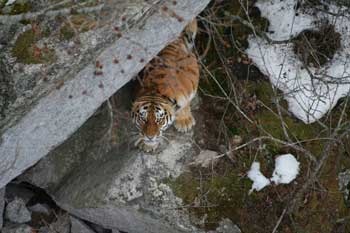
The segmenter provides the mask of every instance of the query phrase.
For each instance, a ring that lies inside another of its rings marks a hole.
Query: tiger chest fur
[[[158,146],[164,130],[174,123],[175,128],[181,132],[185,132],[189,130],[194,126],[195,122],[190,109],[190,103],[196,94],[199,80],[199,68],[197,58],[189,48],[184,37],[181,37],[170,44],[161,51],[146,67],[137,92],[136,99],[133,104],[132,111],[132,117],[135,124],[139,131],[139,137],[136,144],[139,148],[147,152],[155,150]]]

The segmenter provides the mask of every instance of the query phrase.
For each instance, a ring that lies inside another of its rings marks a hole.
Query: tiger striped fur
[[[155,150],[158,146],[163,132],[174,122],[175,128],[181,132],[185,132],[191,129],[194,125],[195,121],[191,113],[190,103],[196,94],[199,80],[199,68],[196,56],[192,53],[193,40],[197,31],[197,23],[194,19],[185,29],[180,37],[168,45],[145,67],[132,109],[132,116],[133,120],[140,132],[139,138],[136,142],[137,146],[147,152]]]

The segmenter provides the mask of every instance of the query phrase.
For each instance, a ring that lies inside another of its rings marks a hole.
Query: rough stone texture
[[[0,189],[0,230],[2,229],[3,225],[3,215],[5,204],[5,188],[1,188],[3,189]]]
[[[38,203],[34,205],[29,207],[29,210],[33,213],[37,213],[45,215],[50,215],[50,211],[51,211],[49,206],[46,204],[44,204]]]
[[[217,231],[213,232],[212,231],[209,233],[241,233],[241,231],[240,229],[237,225],[233,224],[231,220],[229,219],[224,219],[219,223],[219,227],[215,230]]]
[[[126,86],[114,98],[116,105],[112,105],[115,114],[112,118],[108,105],[102,106],[97,113],[90,118],[71,138],[52,152],[35,166],[18,178],[18,180],[26,181],[46,189],[57,203],[61,207],[77,217],[102,226],[107,229],[117,229],[124,232],[134,233],[161,232],[201,232],[190,223],[187,208],[181,209],[182,200],[176,197],[171,189],[169,181],[181,174],[186,167],[199,152],[193,141],[191,133],[186,134],[178,133],[171,127],[166,133],[169,141],[164,140],[159,151],[154,154],[142,153],[133,147],[133,133],[137,129],[132,127],[132,123],[129,115],[128,104],[130,104],[129,91]],[[110,143],[112,138],[116,138],[114,143]],[[115,123],[111,131],[111,122]],[[112,131],[112,135],[108,134]]]
[[[76,218],[71,216],[70,218],[71,224],[71,233],[94,233],[94,231],[88,226],[83,222],[80,220]]]
[[[64,141],[80,127],[96,110],[102,103],[140,71],[144,65],[160,51],[165,45],[176,37],[188,22],[206,6],[209,0],[178,0],[175,5],[171,2],[134,0],[130,1],[112,0],[86,2],[86,5],[70,1],[66,7],[63,1],[48,1],[51,5],[41,5],[44,1],[27,1],[34,4],[28,8],[32,11],[25,14],[8,9],[3,10],[4,15],[0,15],[1,69],[0,80],[10,91],[1,104],[2,117],[0,121],[0,156],[2,161],[0,165],[0,188],[30,167]],[[130,53],[133,59],[126,59]],[[168,8],[162,8],[163,3]]]
[[[7,226],[2,229],[2,233],[33,233],[33,230],[30,226],[23,224],[21,225],[19,225]]]
[[[5,212],[5,218],[14,223],[25,223],[30,221],[31,219],[31,214],[27,208],[26,207],[25,203],[22,199],[18,198],[15,198],[14,200],[7,204]]]
[[[75,171],[56,183],[49,182],[46,186],[57,203],[63,208],[71,213],[89,221],[99,224],[107,228],[116,228],[128,232],[179,232],[183,230],[193,231],[192,227],[189,222],[185,211],[177,210],[182,204],[181,200],[174,196],[173,192],[164,180],[179,175],[185,160],[191,158],[195,152],[190,143],[188,135],[170,140],[169,145],[165,150],[156,155],[140,153],[134,150],[115,148],[108,153],[103,155],[104,159],[99,161],[92,159],[79,167],[74,167]],[[41,184],[45,183],[42,179],[37,182],[34,180],[30,181],[35,184]],[[46,169],[43,160],[40,167]],[[48,160],[47,167],[53,167]],[[63,160],[74,159],[66,156]]]

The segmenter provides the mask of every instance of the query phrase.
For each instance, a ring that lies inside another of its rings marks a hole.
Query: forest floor
[[[320,120],[311,124],[305,124],[289,113],[287,104],[281,92],[272,86],[268,79],[254,65],[244,52],[248,45],[247,38],[254,32],[245,22],[252,22],[256,32],[267,32],[269,21],[260,16],[259,9],[254,6],[254,1],[234,1],[213,1],[211,5],[200,17],[200,32],[197,38],[197,51],[201,58],[202,72],[200,88],[201,107],[196,112],[196,117],[204,118],[205,125],[197,125],[195,132],[199,148],[219,151],[223,153],[214,160],[209,168],[193,167],[171,183],[178,196],[182,198],[191,214],[192,219],[198,226],[207,230],[215,229],[222,218],[230,218],[244,233],[287,232],[325,233],[350,232],[349,205],[339,187],[339,174],[350,167],[350,149],[348,133],[344,129],[336,128],[342,123],[350,123],[350,109],[347,104],[348,99],[342,99],[335,108]],[[253,161],[260,162],[263,174],[269,176],[273,173],[275,156],[290,153],[296,156],[301,165],[301,172],[295,181],[290,184],[266,187],[261,191],[248,194],[252,184],[246,175]],[[339,45],[339,40],[335,39],[322,45],[318,40],[319,34],[305,32],[303,36],[295,39],[295,50],[305,55],[309,50],[309,40],[326,54],[332,54]],[[333,38],[337,38],[337,34],[332,33]]]

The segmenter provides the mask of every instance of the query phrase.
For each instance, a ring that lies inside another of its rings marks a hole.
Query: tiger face
[[[135,144],[140,148],[148,152],[156,149],[160,142],[160,137],[162,136],[162,132],[165,130],[173,123],[175,116],[173,108],[169,104],[163,103],[148,102],[141,101],[143,102],[135,102],[132,109],[132,117],[135,124],[139,131],[139,138]]]

